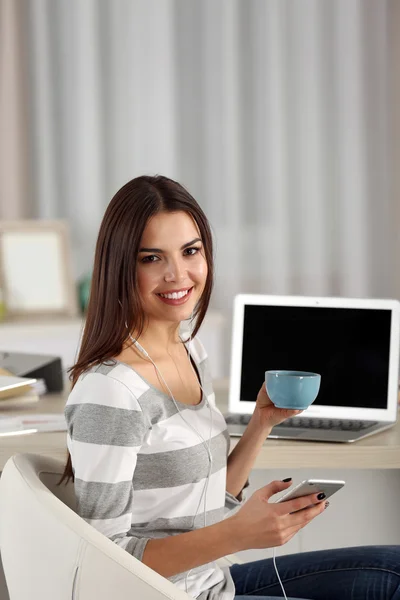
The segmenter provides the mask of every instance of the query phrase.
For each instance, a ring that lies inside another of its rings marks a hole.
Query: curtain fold
[[[24,13],[24,6],[20,0],[0,0],[0,219],[13,219],[21,217],[29,217],[34,214],[30,186],[30,173],[28,156],[30,140],[28,110],[29,106],[28,97],[29,92],[27,79],[26,50],[24,35],[25,26]]]
[[[0,69],[2,76],[2,122],[7,124],[8,142],[0,141],[4,175],[0,181],[1,216],[67,218],[70,222],[76,277],[90,270],[97,231],[105,207],[115,192],[126,181],[142,173],[161,173],[177,179],[189,188],[208,214],[216,237],[217,281],[213,302],[216,308],[226,309],[237,292],[318,295],[391,296],[398,292],[397,224],[392,216],[398,214],[392,163],[393,141],[392,125],[399,116],[390,71],[399,13],[391,0],[249,0],[119,0],[113,3],[106,0],[37,0],[23,3],[1,0],[2,22]],[[27,54],[21,53],[20,23],[25,23]],[[24,111],[28,111],[29,122],[24,124]],[[30,163],[23,157],[28,148]]]

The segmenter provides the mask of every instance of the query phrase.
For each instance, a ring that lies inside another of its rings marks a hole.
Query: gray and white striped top
[[[65,409],[68,431],[67,440],[75,477],[75,490],[79,514],[89,523],[135,557],[141,561],[147,540],[177,534],[204,527],[204,512],[207,526],[223,519],[227,510],[235,508],[242,502],[226,492],[226,473],[229,439],[224,418],[216,406],[206,353],[199,339],[195,338],[191,343],[191,354],[199,372],[204,392],[200,403],[194,406],[177,402],[179,412],[172,399],[147,382],[130,366],[115,360],[95,366],[80,377],[69,396]],[[234,585],[228,569],[222,569],[213,562],[193,569],[187,578],[188,594],[202,600],[231,600],[234,596]],[[210,448],[212,456],[212,467],[204,507],[204,490],[209,468],[209,461],[206,446],[188,423],[208,442],[211,420],[205,394],[213,412]],[[170,578],[178,587],[185,589],[186,571]]]

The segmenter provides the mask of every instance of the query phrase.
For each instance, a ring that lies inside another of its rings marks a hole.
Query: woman
[[[78,361],[71,370],[73,386],[65,411],[68,427],[68,446],[70,454],[63,478],[74,477],[79,514],[110,539],[194,597],[204,600],[283,597],[271,559],[220,569],[214,561],[225,555],[249,548],[270,548],[284,544],[327,507],[323,496],[317,494],[279,504],[268,503],[271,496],[290,487],[290,480],[274,481],[256,492],[244,504],[242,495],[257,454],[273,426],[298,412],[274,408],[262,384],[254,411],[246,432],[230,455],[225,420],[215,405],[206,352],[196,335],[206,313],[213,285],[213,259],[212,236],[206,216],[191,195],[178,183],[164,177],[141,176],[129,182],[116,193],[104,215],[97,242],[90,299]],[[400,554],[397,547],[332,550],[280,557],[279,571],[288,596],[313,600],[400,599]],[[180,325],[189,320],[190,334],[183,336]],[[224,518],[226,511],[235,508],[234,513]]]

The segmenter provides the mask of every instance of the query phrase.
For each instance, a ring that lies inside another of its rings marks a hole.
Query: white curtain
[[[189,188],[208,214],[216,237],[217,281],[213,302],[215,307],[229,310],[235,292],[391,297],[398,292],[398,202],[394,183],[392,126],[399,114],[391,88],[391,39],[400,33],[391,18],[400,14],[390,0],[77,0],[15,0],[22,32],[18,46],[26,74],[24,101],[29,112],[28,139],[31,178],[28,192],[10,191],[0,182],[2,215],[13,200],[20,216],[69,219],[77,278],[90,269],[96,235],[104,209],[116,190],[128,180],[142,173],[161,173],[177,179]],[[0,0],[3,7],[11,0]]]
[[[25,201],[30,191],[28,115],[28,104],[26,100],[29,88],[27,81],[27,66],[24,55],[23,32],[23,10],[20,2],[11,0],[0,0],[0,219],[12,220],[22,216],[27,217],[32,216],[33,210]]]

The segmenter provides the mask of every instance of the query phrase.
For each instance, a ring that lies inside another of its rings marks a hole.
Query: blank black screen
[[[311,371],[321,373],[321,387],[314,405],[330,405],[342,407],[358,407],[380,409],[387,407],[391,318],[391,310],[385,310],[312,307],[270,306],[246,305],[244,315],[244,323],[241,382],[241,401],[255,401],[264,379],[266,370],[282,369]]]

